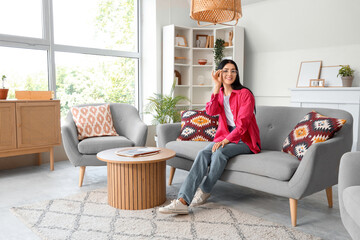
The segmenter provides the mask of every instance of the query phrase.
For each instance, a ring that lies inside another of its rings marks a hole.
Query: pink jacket
[[[230,97],[229,102],[232,113],[234,117],[236,128],[230,133],[228,129],[227,124],[223,101],[224,97],[223,88],[221,88],[219,94],[212,94],[210,101],[206,105],[206,110],[207,114],[212,115],[219,115],[219,123],[215,137],[213,142],[219,142],[226,138],[228,140],[233,143],[237,143],[241,140],[249,146],[250,150],[254,153],[259,153],[261,148],[259,130],[255,117],[254,111],[255,101],[254,97],[250,91],[244,88],[240,90],[233,90]]]

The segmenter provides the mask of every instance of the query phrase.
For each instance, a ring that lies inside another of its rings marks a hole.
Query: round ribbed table
[[[173,150],[162,148],[156,148],[162,150],[158,153],[153,155],[133,157],[128,157],[118,156],[115,152],[120,149],[134,149],[132,148],[116,148],[103,151],[98,153],[97,156],[99,160],[107,162],[108,199],[109,205],[119,209],[132,210],[137,210],[151,208],[159,205],[165,202],[166,198],[166,160],[167,160],[175,156],[175,152]]]

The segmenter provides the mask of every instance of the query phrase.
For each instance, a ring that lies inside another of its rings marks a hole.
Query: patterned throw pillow
[[[81,140],[85,138],[101,136],[118,136],[114,128],[109,104],[106,104],[97,106],[75,107],[72,107],[71,110],[73,117],[73,119],[77,127],[78,133],[78,139]]]
[[[330,138],[345,124],[346,120],[342,119],[332,118],[322,115],[314,111],[312,111],[305,116],[294,128],[287,137],[284,142],[282,151],[290,154],[296,156],[300,161],[308,149],[312,144],[325,141]]]
[[[211,116],[206,113],[206,111],[190,110],[182,111],[181,116],[181,132],[176,141],[213,141],[218,125],[218,116]]]

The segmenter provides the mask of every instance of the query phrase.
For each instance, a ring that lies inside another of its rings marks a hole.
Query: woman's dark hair
[[[255,96],[254,95],[250,89],[244,86],[240,83],[239,70],[237,65],[234,61],[229,59],[224,59],[226,60],[222,60],[219,64],[217,70],[220,70],[224,68],[226,64],[228,64],[229,63],[234,65],[238,74],[237,73],[235,81],[231,84],[232,89],[236,90],[240,90],[244,88],[250,91],[253,96]],[[254,110],[256,114],[256,107],[254,107]],[[223,85],[222,86],[223,88]]]

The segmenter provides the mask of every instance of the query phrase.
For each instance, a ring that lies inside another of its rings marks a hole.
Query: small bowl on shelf
[[[201,65],[205,65],[207,63],[207,59],[198,59],[198,63]]]

